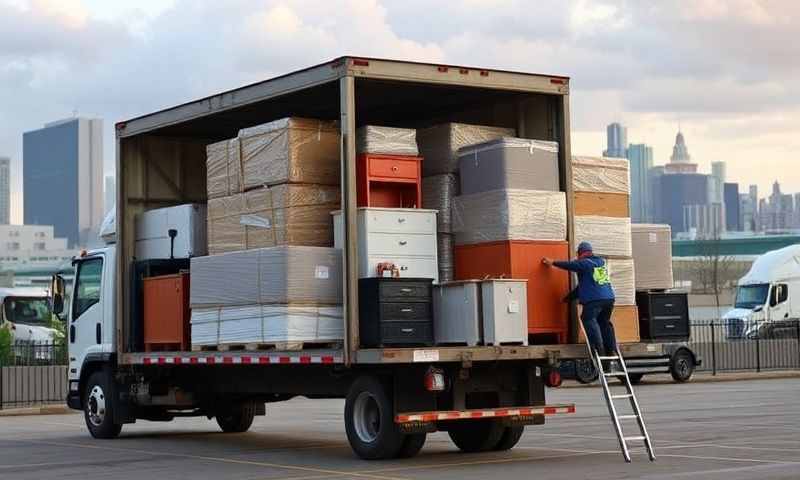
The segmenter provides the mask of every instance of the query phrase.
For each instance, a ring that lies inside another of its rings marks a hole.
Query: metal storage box
[[[377,264],[390,261],[399,268],[401,277],[428,278],[438,282],[437,240],[436,233],[436,212],[431,210],[414,209],[366,208],[359,208],[357,214],[359,278],[375,277]],[[334,248],[343,248],[344,243],[341,212],[334,212]]]
[[[198,204],[185,204],[177,206],[148,210],[137,216],[135,230],[135,256],[137,260],[160,259],[170,259],[171,240],[168,234],[169,230],[173,229],[178,231],[174,241],[174,258],[186,258],[207,255],[206,218],[206,206]]]
[[[639,327],[641,338],[652,341],[681,341],[688,340],[690,335],[690,322],[689,317],[688,294],[684,292],[638,292],[636,298],[639,314]]]
[[[449,344],[465,344],[469,346],[474,346],[481,343],[481,318],[480,281],[476,280],[449,282],[434,286],[433,299],[434,336],[436,345]]]
[[[517,344],[528,345],[527,280],[488,279],[481,282],[482,312],[483,322],[484,342],[488,345]]]
[[[459,169],[461,194],[465,195],[501,189],[520,189],[550,191],[560,191],[558,159],[558,144],[554,142],[514,138],[502,138],[497,140],[459,149]]]

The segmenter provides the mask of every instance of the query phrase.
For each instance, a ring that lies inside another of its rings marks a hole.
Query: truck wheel
[[[256,403],[251,401],[246,401],[232,405],[229,409],[217,414],[216,421],[224,433],[242,433],[248,431],[252,424],[256,413]]]
[[[462,452],[471,453],[488,451],[494,449],[500,442],[506,429],[496,421],[492,420],[464,420],[458,422],[449,429],[448,433],[452,441]]]
[[[362,459],[371,460],[396,458],[401,451],[405,438],[394,423],[392,402],[390,392],[377,378],[370,376],[361,376],[353,383],[346,398],[345,407],[345,424],[347,437],[353,451]]]
[[[590,359],[583,360],[575,360],[575,372],[577,381],[583,384],[589,384],[594,382],[598,377],[598,373],[593,363]]]
[[[421,434],[407,434],[403,440],[403,442],[399,452],[396,458],[411,458],[417,455],[423,447],[425,443],[427,435],[425,432]]]
[[[114,397],[109,376],[102,371],[96,371],[90,375],[86,388],[84,407],[85,421],[88,429],[92,437],[100,439],[110,439],[115,438],[121,433],[122,425],[114,423]]]
[[[679,383],[684,383],[691,379],[695,368],[695,364],[693,356],[685,350],[680,350],[673,355],[670,365],[670,372],[674,380]]]
[[[629,373],[629,379],[632,385],[636,385],[640,384],[643,378],[644,374],[638,373]]]
[[[501,438],[498,443],[493,449],[496,451],[504,451],[512,449],[520,440],[524,432],[524,426],[505,427]]]

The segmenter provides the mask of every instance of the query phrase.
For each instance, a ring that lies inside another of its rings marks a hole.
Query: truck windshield
[[[737,292],[735,307],[738,308],[752,309],[755,307],[765,305],[769,290],[769,284],[754,284],[756,285],[739,286]]]
[[[3,306],[6,319],[13,323],[43,326],[49,326],[51,321],[51,311],[48,300],[44,298],[16,297],[6,297]]]

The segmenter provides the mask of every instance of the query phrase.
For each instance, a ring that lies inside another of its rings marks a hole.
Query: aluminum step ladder
[[[626,365],[620,352],[612,356],[601,356],[589,345],[589,349],[598,372],[598,377],[602,386],[609,413],[612,419],[622,452],[626,462],[631,463],[630,448],[630,443],[637,442],[643,442],[650,460],[654,462],[656,458],[651,440],[646,428],[642,414],[630,380]],[[628,400],[632,410],[633,414],[629,415],[619,415],[615,404],[615,400]],[[626,436],[621,421],[633,421],[638,425],[639,435]],[[620,378],[626,393],[620,394],[613,393],[608,378]],[[606,373],[603,366],[603,361],[617,362],[618,368]]]

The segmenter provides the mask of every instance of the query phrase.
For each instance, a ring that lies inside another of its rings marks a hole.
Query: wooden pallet
[[[221,352],[240,351],[294,351],[307,350],[330,349],[340,349],[344,346],[342,341],[322,342],[289,341],[285,342],[240,343],[234,343],[214,345],[192,345],[192,351],[217,351]]]

